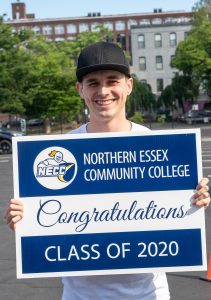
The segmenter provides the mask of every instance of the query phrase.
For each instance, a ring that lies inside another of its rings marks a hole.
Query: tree
[[[211,95],[211,35],[211,6],[210,1],[199,1],[197,5],[196,3],[194,16],[193,27],[186,39],[177,46],[175,57],[173,61],[174,66],[178,68],[186,77],[190,77],[192,81],[192,85],[196,88],[202,85],[209,95]]]
[[[164,106],[167,109],[171,110],[176,107],[175,106],[175,105],[177,101],[178,106],[182,108],[184,112],[185,103],[187,100],[193,103],[194,99],[198,94],[198,87],[197,83],[194,83],[192,78],[190,76],[182,75],[177,75],[172,79],[172,84],[167,86],[163,91],[159,97],[157,103],[158,107]]]
[[[0,103],[1,111],[16,114],[23,114],[25,110],[24,105],[28,102],[30,102],[25,93],[27,89],[28,83],[30,82],[31,74],[30,62],[31,60],[30,54],[25,51],[22,46],[25,41],[30,36],[23,33],[19,35],[17,34],[13,34],[10,26],[3,24],[0,20]]]
[[[18,36],[13,34],[10,26],[7,25],[3,23],[3,19],[4,18],[0,17],[0,47],[1,51],[4,50],[11,50],[19,41],[19,40]]]
[[[155,98],[151,91],[151,87],[147,84],[143,83],[140,82],[135,74],[132,74],[133,80],[133,88],[132,92],[128,98],[126,105],[126,108],[128,117],[129,117],[133,116],[136,111],[142,112],[146,110],[151,110],[155,105]]]
[[[79,34],[81,35],[76,36],[75,40],[62,42],[58,44],[58,48],[65,52],[75,63],[75,65],[77,64],[77,60],[78,56],[82,49],[90,44],[101,41],[107,41],[112,39],[113,37],[113,33],[107,29],[101,24],[100,24],[96,26],[96,31],[92,32],[86,31]]]
[[[167,85],[169,86],[166,86],[164,90],[162,92],[157,101],[157,106],[160,107],[166,107],[164,108],[169,109],[173,104],[174,94],[173,90],[172,85]]]
[[[68,120],[79,119],[79,116],[83,111],[84,106],[75,88],[76,77],[75,72],[78,55],[81,49],[91,43],[109,39],[111,33],[100,24],[97,32],[85,32],[78,36],[75,41],[67,41],[58,43],[54,42],[49,42],[42,37],[36,35],[30,31],[24,30],[16,34],[12,33],[11,27],[0,22],[0,103],[1,111],[18,114],[24,114],[28,117],[44,118],[55,117],[64,120]]]
[[[27,114],[31,116],[36,115],[44,118],[51,117],[56,117],[63,118],[66,120],[70,120],[73,116],[77,117],[81,109],[82,104],[80,98],[77,94],[75,88],[75,65],[72,59],[59,47],[57,43],[51,43],[47,42],[41,38],[30,41],[27,45],[27,49],[33,54],[33,67],[34,71],[33,84],[28,91],[28,93],[32,99],[32,105],[27,106]]]
[[[29,108],[28,113],[33,112],[39,113],[44,117],[49,117],[51,116],[58,117],[63,120],[72,120],[73,118],[77,119],[82,112],[83,115],[83,104],[75,88],[76,77],[75,76],[75,71],[78,55],[82,48],[94,42],[104,40],[109,36],[109,32],[100,25],[99,31],[90,33],[91,32],[84,32],[73,41],[68,41],[57,43],[47,42],[40,38],[40,39],[33,40],[28,43],[27,48],[32,52],[33,52],[36,58],[34,64],[35,75],[34,82],[40,82],[31,91],[34,96],[33,105]]]
[[[196,2],[193,8],[193,17],[194,15],[193,21],[193,25],[197,27],[199,25],[205,21],[211,21],[211,0],[201,0],[197,2]]]

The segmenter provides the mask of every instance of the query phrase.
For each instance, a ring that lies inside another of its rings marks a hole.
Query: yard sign
[[[204,209],[199,209],[192,205],[194,190],[202,175],[200,130],[179,130],[153,131],[138,133],[71,134],[63,135],[19,137],[13,139],[14,196],[24,202],[24,217],[16,228],[17,278],[71,276],[134,273],[165,271],[189,271],[206,269]]]

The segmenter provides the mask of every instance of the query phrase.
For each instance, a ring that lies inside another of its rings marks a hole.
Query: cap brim
[[[79,82],[81,82],[84,76],[92,72],[103,70],[112,70],[117,71],[124,74],[129,77],[131,77],[129,70],[125,65],[115,64],[102,64],[98,65],[94,65],[81,68],[77,70],[76,75]]]

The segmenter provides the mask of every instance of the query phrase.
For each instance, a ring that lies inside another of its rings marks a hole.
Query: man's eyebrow
[[[108,80],[115,80],[113,79],[117,80],[121,78],[121,76],[117,75],[109,75],[105,78]],[[99,81],[98,75],[97,77],[91,77],[86,79],[86,83],[96,82]]]
[[[94,77],[92,78],[90,78],[86,79],[86,82],[89,83],[94,81],[98,81],[98,79]]]

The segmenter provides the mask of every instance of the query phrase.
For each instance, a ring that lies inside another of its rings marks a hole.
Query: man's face
[[[77,84],[77,88],[81,97],[83,98],[90,111],[90,121],[96,121],[107,122],[111,120],[120,120],[122,117],[125,118],[125,105],[127,97],[132,91],[132,78],[128,78],[123,74],[117,71],[109,70],[103,70],[90,73],[84,77],[82,82]]]

